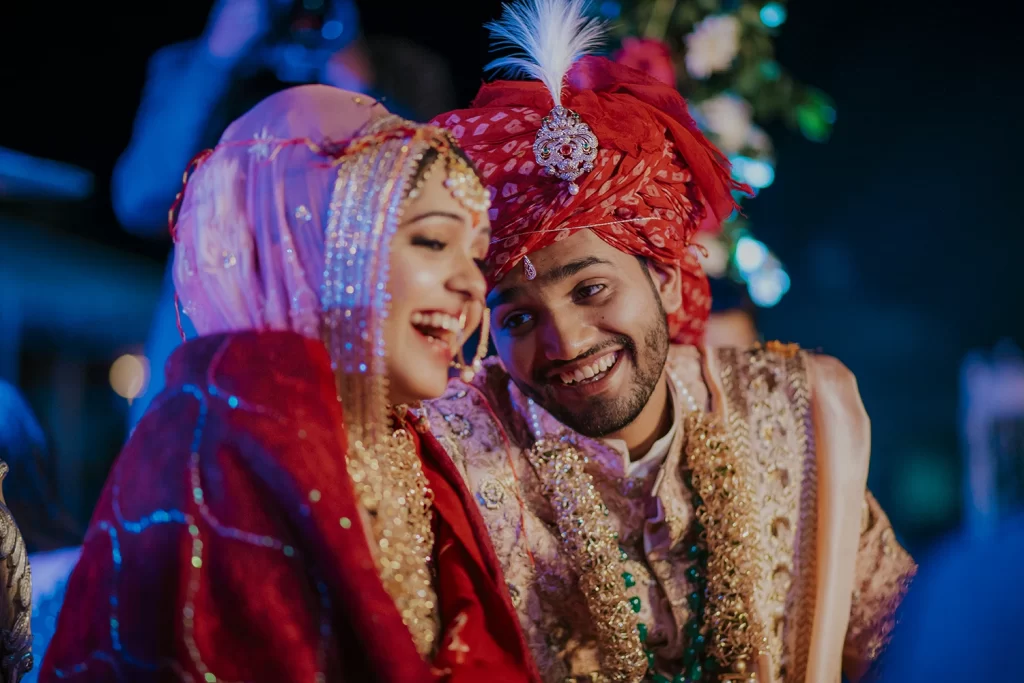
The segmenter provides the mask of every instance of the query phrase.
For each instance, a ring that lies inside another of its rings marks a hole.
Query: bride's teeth
[[[424,315],[419,312],[414,312],[411,317],[412,324],[422,324]]]

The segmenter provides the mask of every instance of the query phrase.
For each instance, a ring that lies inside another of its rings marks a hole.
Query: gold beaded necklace
[[[391,596],[421,655],[427,656],[433,651],[439,631],[437,604],[430,565],[434,539],[431,508],[433,497],[412,437],[401,423],[405,408],[400,407],[395,418],[395,428],[390,436],[368,447],[360,441],[354,442],[348,451],[347,468],[360,502],[367,512],[370,522],[370,534],[377,544],[373,549],[379,576],[387,592]]]
[[[685,670],[671,679],[654,670],[654,655],[645,648],[647,625],[638,623],[639,598],[628,599],[625,591],[634,579],[621,565],[628,557],[618,546],[617,534],[607,519],[609,512],[585,467],[588,457],[577,448],[575,435],[567,432],[556,438],[544,435],[535,401],[527,399],[530,426],[536,440],[527,453],[555,513],[557,527],[590,613],[601,652],[602,674],[613,683],[686,683],[703,679],[704,670],[724,681],[755,681],[748,664],[765,651],[766,638],[752,611],[753,583],[758,579],[757,564],[748,562],[759,544],[749,479],[740,462],[733,458],[719,423],[699,409],[683,383],[669,373],[678,395],[687,402],[688,413],[684,421],[688,467],[685,479],[694,496],[695,517],[693,555],[703,571],[693,573],[696,601],[704,618],[686,626],[689,637],[697,644],[692,661],[684,662]]]

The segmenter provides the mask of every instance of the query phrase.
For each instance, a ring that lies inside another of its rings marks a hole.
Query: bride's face
[[[473,214],[450,194],[445,185],[447,164],[439,159],[432,166],[418,195],[407,203],[402,221],[392,241],[388,290],[391,296],[391,308],[384,330],[390,401],[397,404],[435,398],[444,392],[448,380],[450,363],[463,340],[480,322],[486,285],[478,263],[486,256],[490,237],[490,228],[486,215]]]

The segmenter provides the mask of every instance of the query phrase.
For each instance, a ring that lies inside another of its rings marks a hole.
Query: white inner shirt
[[[675,410],[676,399],[675,395],[675,388],[672,382],[668,382],[669,394],[668,398],[673,417],[671,429],[650,447],[649,451],[637,460],[631,460],[628,449],[624,441],[617,439],[607,439],[604,441],[624,456],[623,470],[627,477],[638,478],[644,478],[659,468],[666,458],[676,433],[679,420]]]

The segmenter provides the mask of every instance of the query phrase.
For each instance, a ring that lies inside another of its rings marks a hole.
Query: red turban
[[[539,81],[498,81],[484,85],[469,108],[440,115],[432,123],[449,128],[476,165],[493,198],[490,216],[494,235],[487,260],[491,287],[524,257],[582,229],[590,229],[607,243],[624,252],[679,266],[683,275],[683,307],[668,319],[670,334],[677,343],[698,343],[711,307],[708,281],[689,245],[696,230],[716,230],[737,206],[731,192],[750,190],[732,180],[727,160],[702,135],[677,90],[645,74],[601,57],[581,57],[567,74],[561,105],[577,113],[596,135],[599,151],[592,170],[578,177],[579,194],[571,194],[568,182],[542,172],[532,148],[543,118],[554,106],[549,90]]]

